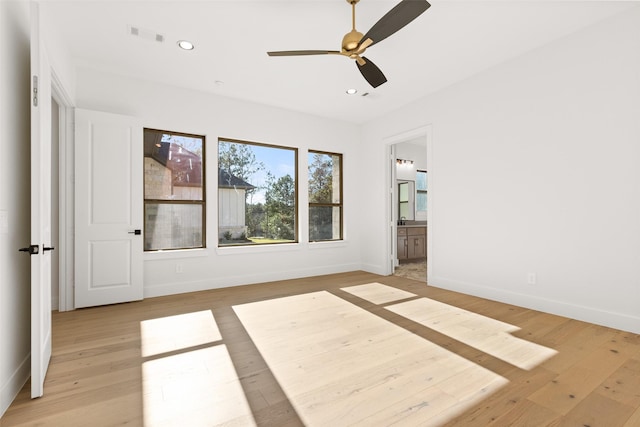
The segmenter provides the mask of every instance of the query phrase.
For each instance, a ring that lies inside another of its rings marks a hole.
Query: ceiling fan
[[[370,85],[375,88],[385,83],[387,79],[379,68],[372,62],[362,55],[367,48],[383,40],[401,29],[419,16],[431,6],[426,0],[402,0],[388,12],[364,35],[355,29],[355,6],[361,0],[346,0],[352,7],[352,30],[343,37],[341,51],[316,50],[277,51],[267,52],[268,56],[292,56],[315,55],[342,55],[355,60],[358,69]]]

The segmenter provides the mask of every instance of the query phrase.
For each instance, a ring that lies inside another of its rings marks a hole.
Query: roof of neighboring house
[[[144,156],[149,157],[157,161],[172,171],[173,186],[202,186],[202,162],[201,157],[178,144],[169,142],[162,142],[163,132],[157,131],[144,132]],[[252,189],[257,188],[242,179],[231,174],[226,170],[218,168],[218,188]]]
[[[256,187],[237,177],[231,174],[227,171],[219,167],[218,172],[218,188],[229,188],[248,189],[252,189],[256,188]]]
[[[200,156],[175,143],[156,141],[145,135],[145,157],[150,157],[157,161],[172,171],[172,177],[173,185],[178,186],[193,186],[200,187],[202,184],[202,161]]]

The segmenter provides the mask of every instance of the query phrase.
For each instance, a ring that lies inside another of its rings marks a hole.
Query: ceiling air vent
[[[144,29],[132,25],[128,25],[128,31],[129,35],[146,40],[151,41],[160,42],[158,43],[163,43],[165,39],[164,35],[158,33],[154,31]]]

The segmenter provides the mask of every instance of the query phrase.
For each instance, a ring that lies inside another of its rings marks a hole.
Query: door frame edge
[[[58,245],[59,255],[59,291],[58,312],[74,310],[74,299],[73,295],[74,281],[74,243],[73,239],[74,223],[74,194],[73,181],[74,173],[73,160],[74,138],[74,105],[72,99],[52,65],[51,70],[51,95],[59,106],[59,155],[58,159],[59,173],[59,240]]]

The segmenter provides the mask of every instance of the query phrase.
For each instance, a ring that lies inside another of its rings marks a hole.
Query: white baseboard
[[[384,275],[388,275],[387,272],[384,267],[380,265],[368,264],[364,264],[361,266],[361,270],[375,274],[386,276]]]
[[[437,276],[429,278],[429,285],[440,288],[501,302],[565,317],[638,334],[640,333],[640,317],[617,313],[590,307],[583,306],[561,301],[548,299],[530,295],[507,291],[449,279]]]
[[[144,291],[144,297],[148,298],[223,288],[235,286],[275,281],[292,279],[362,270],[361,264],[344,264],[342,265],[334,265],[325,267],[311,268],[300,270],[291,270],[266,273],[249,274],[218,278],[214,277],[204,280],[185,282],[184,281],[157,285],[151,284],[145,284]]]
[[[31,359],[29,354],[22,362],[6,382],[1,385],[0,392],[0,417],[2,417],[29,378],[30,377]]]

